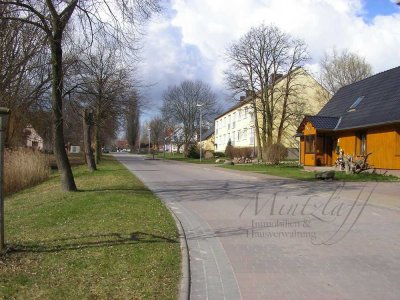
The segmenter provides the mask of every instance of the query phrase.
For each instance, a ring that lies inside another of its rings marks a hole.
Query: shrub
[[[195,144],[193,144],[189,146],[188,153],[187,157],[189,158],[193,158],[196,159],[200,158],[200,154],[199,147]]]
[[[204,152],[204,158],[207,159],[211,159],[215,156],[214,155],[213,151],[207,150]]]
[[[279,143],[277,143],[272,145],[267,149],[266,156],[267,161],[268,161],[274,164],[278,164],[288,156],[288,150],[286,147]]]
[[[9,194],[37,184],[48,179],[51,173],[49,160],[48,156],[37,151],[34,151],[30,149],[23,149],[19,150],[6,150],[4,158],[4,190],[5,194]]]
[[[234,147],[232,145],[231,140],[229,140],[225,150],[225,154],[227,158],[233,159],[234,157]]]
[[[254,149],[251,147],[244,147],[242,148],[235,148],[235,157],[238,158],[245,158],[247,159],[252,158]]]
[[[225,157],[226,156],[224,152],[215,152],[214,155],[216,158],[223,157]]]

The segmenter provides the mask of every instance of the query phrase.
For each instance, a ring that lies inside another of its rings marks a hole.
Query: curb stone
[[[190,259],[188,246],[185,232],[182,224],[180,220],[174,212],[169,206],[168,203],[163,202],[167,205],[166,206],[171,213],[174,219],[179,232],[180,241],[181,255],[182,260],[181,265],[181,270],[182,276],[179,289],[179,295],[178,300],[189,300],[190,298],[191,275],[190,264]]]

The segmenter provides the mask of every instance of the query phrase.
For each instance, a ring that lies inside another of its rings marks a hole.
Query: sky
[[[148,85],[143,91],[149,105],[143,116],[145,120],[156,114],[162,103],[162,93],[171,85],[177,85],[182,81],[187,79],[194,80],[199,79],[210,85],[216,93],[223,108],[232,105],[228,88],[224,80],[224,71],[227,67],[225,52],[228,46],[236,41],[252,27],[262,24],[273,24],[295,37],[305,40],[312,59],[305,67],[317,78],[319,70],[319,62],[324,53],[334,47],[338,50],[347,49],[364,57],[372,65],[374,74],[400,65],[400,6],[395,5],[396,0],[170,0],[165,2],[165,12],[155,18],[147,25],[146,34],[143,39],[141,54],[142,61],[139,68],[142,80]]]

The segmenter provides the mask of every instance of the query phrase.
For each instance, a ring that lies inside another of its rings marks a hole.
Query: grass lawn
[[[200,163],[200,159],[186,158],[184,157],[182,153],[174,153],[166,152],[165,155],[165,159],[179,161],[191,163],[202,164],[215,164],[215,162],[216,158],[208,159],[204,159],[204,156],[201,161]],[[164,153],[157,153],[156,155],[155,153],[155,158],[162,159],[164,159]],[[146,156],[152,157],[152,155],[148,155]]]
[[[180,247],[177,229],[174,220],[165,206],[135,177],[124,167],[111,157],[105,156],[97,171],[91,174],[86,169],[86,165],[73,168],[79,192],[73,193],[61,193],[58,174],[52,175],[51,179],[39,185],[7,197],[5,201],[6,233],[7,252],[0,257],[0,299],[177,299],[180,276]]]
[[[260,164],[254,165],[248,164],[250,165],[236,165],[232,166],[228,165],[220,166],[224,168],[237,170],[254,172],[277,176],[296,179],[301,180],[315,180],[315,172],[305,171],[302,167],[296,166],[280,166],[266,165]],[[398,181],[400,178],[393,176],[389,175],[371,174],[367,173],[357,174],[347,174],[344,172],[336,172],[335,177],[337,180],[350,181]]]

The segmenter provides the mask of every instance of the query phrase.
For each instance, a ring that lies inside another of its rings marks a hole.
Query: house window
[[[247,129],[246,127],[243,131],[243,135],[242,136],[243,140],[246,140],[247,138]]]
[[[244,113],[244,119],[248,118],[247,117],[248,112],[248,108],[246,107],[245,106]]]
[[[364,98],[364,96],[360,96],[362,97],[358,97],[355,101],[350,107],[349,110],[352,110],[356,108],[361,102]]]
[[[254,145],[255,141],[254,132],[254,128],[251,128],[250,131],[250,144],[253,145]]]
[[[305,138],[305,152],[306,154],[315,153],[315,135],[307,135],[303,138]]]
[[[237,141],[240,141],[241,137],[241,132],[242,131],[238,130],[237,135]]]
[[[236,128],[235,127],[236,115],[236,113],[233,114],[232,123],[232,129]]]
[[[367,153],[367,136],[366,132],[362,132],[358,134],[356,140],[356,155],[366,155]]]

